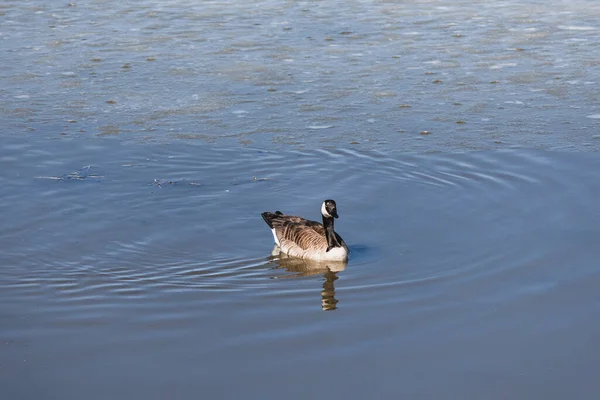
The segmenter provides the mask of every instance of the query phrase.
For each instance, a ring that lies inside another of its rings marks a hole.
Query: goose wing
[[[311,249],[318,249],[322,247],[327,247],[327,242],[323,226],[317,222],[306,220],[301,219],[299,220],[291,219],[286,221],[282,221],[280,227],[275,229],[281,241],[289,240],[304,250]]]
[[[301,248],[305,250],[310,249],[314,249],[322,247],[327,247],[327,243],[324,228],[322,224],[299,217],[280,214],[274,214],[270,213],[263,217],[275,231],[275,233],[280,242],[289,241],[294,243]]]

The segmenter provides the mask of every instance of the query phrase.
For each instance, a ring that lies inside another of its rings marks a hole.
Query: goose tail
[[[271,229],[273,229],[273,220],[274,220],[282,215],[284,215],[279,211],[274,212],[276,213],[266,212],[261,213],[261,215],[264,220]]]

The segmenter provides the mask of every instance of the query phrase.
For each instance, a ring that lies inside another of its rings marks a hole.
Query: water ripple
[[[194,153],[184,146],[125,148],[110,149],[115,159],[98,163],[96,158],[107,151],[106,146],[88,147],[76,160],[65,160],[62,165],[45,161],[53,154],[51,145],[45,155],[36,154],[40,161],[22,172],[31,178],[8,183],[17,212],[25,197],[41,187],[45,194],[28,213],[27,221],[6,217],[5,257],[13,258],[11,289],[26,295],[37,288],[54,289],[69,301],[86,303],[96,298],[113,295],[138,300],[172,290],[195,290],[265,296],[304,296],[336,281],[335,303],[357,292],[375,305],[379,301],[375,293],[458,284],[529,264],[528,258],[510,259],[525,252],[530,240],[509,240],[515,234],[553,242],[555,229],[570,220],[584,220],[572,211],[578,207],[589,209],[599,189],[593,185],[582,187],[572,178],[583,173],[570,159],[575,156],[522,151],[452,154],[402,154],[346,149],[272,151],[194,148]],[[271,236],[258,214],[265,210],[280,210],[319,220],[319,203],[326,197],[337,198],[341,217],[335,226],[351,247],[350,265],[327,279],[327,269],[311,271],[287,267],[269,257]],[[74,165],[96,164],[104,179],[91,185],[72,185],[36,179],[41,165],[50,176],[68,176]],[[552,251],[550,247],[538,247],[538,257]],[[540,206],[536,200],[542,192],[549,194]],[[24,275],[18,272],[21,267],[36,272]],[[591,177],[592,168],[587,168],[582,175]],[[560,206],[568,198],[570,210]],[[271,278],[299,277],[295,280]],[[152,183],[161,178],[160,187]]]

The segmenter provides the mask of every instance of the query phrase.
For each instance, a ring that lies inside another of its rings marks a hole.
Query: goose
[[[340,261],[345,262],[348,258],[348,248],[343,240],[334,230],[334,218],[338,218],[336,202],[328,198],[322,203],[321,210],[323,224],[296,216],[286,215],[278,211],[274,213],[264,211],[261,215],[272,231],[275,243],[279,248],[280,252],[293,257],[316,261]]]

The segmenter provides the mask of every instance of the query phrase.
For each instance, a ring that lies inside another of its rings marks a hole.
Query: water
[[[593,1],[518,2],[289,2],[275,0],[255,3],[233,1],[177,2],[4,2],[0,10],[0,178],[0,398],[19,399],[367,397],[390,398],[596,398],[600,391],[595,368],[600,355],[598,236],[600,209],[597,67],[600,7]],[[325,197],[337,200],[340,215],[335,227],[352,250],[348,265],[331,269],[271,257],[272,237],[259,212],[280,210],[318,220],[320,204]]]
[[[215,396],[306,396],[305,388],[319,395],[368,394],[377,384],[382,394],[434,395],[449,390],[456,396],[501,398],[529,393],[550,397],[598,390],[595,374],[598,301],[597,235],[600,213],[597,208],[599,159],[592,153],[546,153],[530,150],[429,155],[356,151],[234,149],[191,145],[124,144],[107,140],[68,143],[70,157],[56,157],[66,145],[62,139],[39,142],[4,141],[2,164],[18,164],[19,169],[2,169],[3,212],[1,313],[3,317],[2,386],[9,398],[99,396],[155,397],[166,391],[186,396],[199,392]],[[337,272],[304,270],[271,258],[272,237],[258,212],[279,209],[317,219],[322,198],[337,198],[340,215],[337,226],[352,250],[349,266]],[[493,388],[500,377],[507,387]]]
[[[226,1],[111,2],[94,0],[86,2],[7,1],[0,8],[0,41],[4,55],[0,71],[0,115],[6,134],[49,133],[56,137],[120,136],[124,140],[151,140],[219,142],[224,145],[249,145],[338,146],[356,142],[365,149],[381,146],[422,151],[443,150],[504,149],[516,146],[560,150],[599,150],[598,54],[600,6],[595,0],[486,2],[480,1],[416,1],[412,2],[366,1],[327,2],[270,0],[260,2]]]

